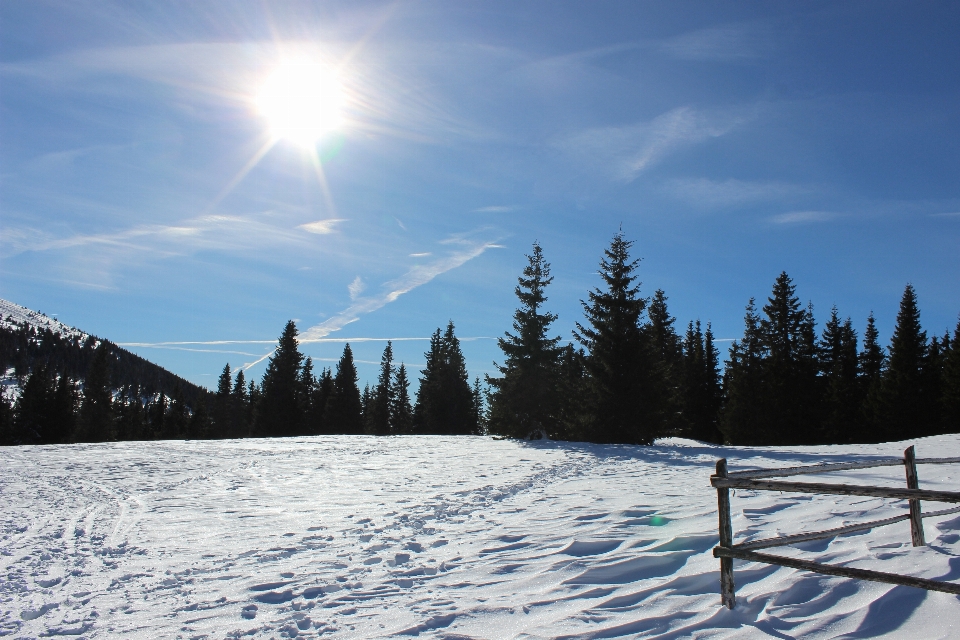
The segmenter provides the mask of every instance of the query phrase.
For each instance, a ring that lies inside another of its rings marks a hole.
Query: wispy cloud
[[[345,219],[333,218],[331,219],[320,220],[299,225],[297,228],[302,229],[310,233],[320,235],[333,233],[337,231],[336,226],[337,224],[345,221]]]
[[[351,300],[356,300],[358,296],[362,293],[365,288],[365,284],[359,275],[348,285],[348,289],[349,295]]]
[[[703,178],[683,178],[668,181],[664,185],[664,190],[674,197],[695,206],[709,208],[735,206],[758,202],[780,201],[799,197],[813,192],[811,188],[778,181],[746,181],[730,179],[720,181]]]
[[[418,258],[427,257],[432,255],[432,252],[424,252],[420,253],[413,253],[409,254],[409,257]]]
[[[473,210],[474,213],[504,213],[516,211],[520,208],[515,205],[493,205],[478,208]]]
[[[398,278],[382,284],[380,294],[358,298],[347,308],[323,322],[307,329],[301,335],[302,341],[310,341],[322,338],[357,320],[362,316],[377,310],[394,301],[404,294],[431,281],[436,277],[460,266],[484,253],[489,248],[497,247],[494,241],[479,241],[471,238],[466,234],[458,234],[440,243],[457,245],[457,249],[428,263],[415,265]]]
[[[777,224],[796,224],[827,221],[836,217],[836,213],[825,211],[818,211],[813,210],[809,211],[796,211],[775,215],[768,219]]]
[[[587,129],[559,141],[557,145],[582,164],[586,161],[608,167],[613,179],[625,182],[631,182],[670,153],[682,148],[724,135],[746,120],[746,114],[729,111],[709,113],[685,106],[673,109],[648,121],[625,126]]]
[[[948,212],[929,214],[933,217],[960,217],[960,211],[955,212]]]
[[[656,48],[673,57],[685,60],[698,61],[713,61],[732,62],[749,60],[761,57],[771,46],[770,31],[763,25],[753,23],[749,24],[728,24],[692,31],[661,41]]]

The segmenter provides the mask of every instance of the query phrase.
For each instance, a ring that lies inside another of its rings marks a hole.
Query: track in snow
[[[0,449],[0,636],[164,637],[427,636],[446,637],[871,637],[878,636],[951,637],[960,623],[960,601],[954,596],[737,562],[738,608],[731,612],[719,607],[717,562],[709,552],[716,543],[716,496],[708,481],[716,457],[729,457],[732,467],[804,464],[867,455],[897,455],[903,445],[746,449],[712,447],[675,439],[650,448],[442,437],[370,438],[347,436],[276,440],[126,443]],[[960,579],[960,517],[927,521],[928,548],[912,549],[907,523],[862,534],[797,545],[793,552],[825,561],[947,579]],[[882,500],[738,492],[733,501],[737,539],[826,528],[903,511],[904,505]],[[921,487],[960,489],[960,467],[921,467]],[[960,455],[960,436],[921,439],[917,451],[922,455]],[[902,485],[894,468],[845,473],[845,479]]]

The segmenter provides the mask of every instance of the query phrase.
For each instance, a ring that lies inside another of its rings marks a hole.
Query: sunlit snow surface
[[[432,437],[345,437],[276,440],[126,443],[0,449],[0,634],[28,637],[63,634],[93,638],[289,637],[327,635],[362,638],[413,635],[454,638],[656,637],[960,637],[960,600],[952,595],[843,579],[736,561],[738,607],[732,612],[719,607],[718,561],[709,552],[717,541],[716,493],[708,482],[717,457],[729,457],[731,468],[792,465],[901,454],[905,444],[808,448],[723,448],[670,439],[650,448]],[[960,517],[926,519],[928,548],[912,549],[907,522],[860,534],[773,551],[833,563],[934,578],[960,579]],[[906,503],[875,499],[740,492],[732,499],[736,540],[820,529],[902,513]],[[904,485],[902,467],[889,467],[801,479]],[[960,466],[920,466],[921,487],[960,490]],[[960,435],[918,440],[919,457],[960,455]],[[928,511],[945,506],[925,502]]]

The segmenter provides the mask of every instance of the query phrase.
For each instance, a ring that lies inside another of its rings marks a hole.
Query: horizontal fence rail
[[[719,558],[721,566],[721,603],[731,609],[735,607],[735,585],[733,571],[733,559],[760,562],[826,574],[914,587],[956,594],[960,594],[960,584],[855,568],[834,566],[800,559],[757,553],[752,550],[788,545],[829,538],[910,520],[913,546],[925,546],[922,519],[960,513],[960,506],[922,514],[920,500],[960,504],[960,492],[920,490],[916,464],[960,464],[960,457],[916,459],[913,445],[904,452],[904,458],[881,458],[868,461],[812,465],[774,469],[762,469],[728,472],[725,458],[717,462],[715,475],[711,476],[711,485],[717,489],[720,543],[713,551],[714,557]],[[909,500],[909,513],[897,516],[863,523],[856,523],[833,529],[750,541],[734,545],[730,505],[730,489],[811,493],[827,495],[846,495]],[[905,467],[907,488],[883,487],[843,484],[773,481],[763,479],[900,465]]]

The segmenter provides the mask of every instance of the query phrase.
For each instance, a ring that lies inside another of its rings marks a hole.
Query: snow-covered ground
[[[716,494],[708,480],[717,457],[729,457],[731,468],[782,466],[901,454],[905,443],[811,448],[723,448],[670,439],[650,448],[464,438],[420,437],[383,438],[347,436],[276,440],[128,443],[0,448],[0,633],[21,637],[69,634],[92,638],[155,638],[336,636],[364,638],[421,634],[445,638],[664,637],[728,638],[860,637],[960,638],[960,598],[950,595],[735,561],[738,607],[732,611],[719,607],[718,563],[709,551],[717,542]],[[834,563],[933,578],[960,579],[960,516],[926,519],[928,547],[914,549],[906,522],[868,532],[773,551]],[[739,491],[733,499],[735,540],[827,528],[905,512],[903,501]],[[830,479],[904,486],[902,467],[831,474]],[[960,490],[960,467],[920,466],[921,487]],[[960,455],[960,435],[918,440],[919,457]]]

